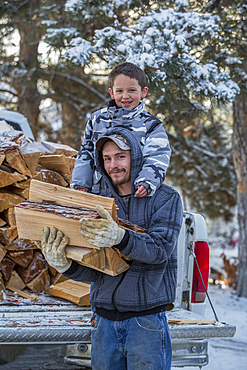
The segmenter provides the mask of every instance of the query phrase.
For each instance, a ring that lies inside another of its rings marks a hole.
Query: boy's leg
[[[114,325],[115,321],[108,320],[96,314],[94,326],[92,329],[91,335],[92,343],[91,358],[92,370],[127,370],[126,359],[122,352],[122,348],[121,343],[118,343],[118,339],[115,330]]]
[[[127,357],[127,370],[170,370],[171,366],[171,356],[172,352],[171,347],[171,342],[168,324],[164,313],[150,315],[137,317],[126,321],[130,321],[125,344],[125,353]]]

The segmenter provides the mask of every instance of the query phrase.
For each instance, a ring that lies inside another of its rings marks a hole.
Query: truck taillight
[[[209,266],[209,248],[207,243],[205,242],[195,242],[194,252],[199,266],[200,270],[206,289],[208,288]],[[193,276],[193,280],[191,298],[191,302],[194,303],[199,303],[204,302],[206,295],[206,294],[200,274],[195,260],[194,259]]]

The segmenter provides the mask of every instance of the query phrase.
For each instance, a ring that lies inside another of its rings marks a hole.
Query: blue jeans
[[[95,324],[92,330],[92,344],[91,361],[93,370],[171,370],[172,352],[171,341],[169,329],[167,322],[165,312],[156,314],[135,317],[121,321],[111,321],[96,314]]]

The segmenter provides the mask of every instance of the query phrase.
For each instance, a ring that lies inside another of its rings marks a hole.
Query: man
[[[142,153],[137,137],[130,131],[120,127],[109,130],[107,134],[98,140],[96,146],[96,158],[97,168],[105,179],[109,188],[102,195],[109,197],[114,197],[118,208],[118,216],[147,229],[147,233],[138,233],[120,228],[112,219],[109,213],[100,206],[95,207],[102,218],[95,220],[85,218],[80,220],[80,231],[83,238],[93,245],[99,247],[115,247],[124,255],[131,258],[129,269],[121,274],[113,277],[70,261],[66,258],[64,249],[69,240],[53,228],[45,228],[42,237],[42,250],[47,259],[48,263],[69,278],[79,281],[93,282],[90,297],[90,301],[96,316],[94,325],[92,329],[92,370],[136,370],[140,369],[169,370],[171,366],[171,341],[165,313],[168,305],[175,300],[177,264],[177,254],[176,245],[182,221],[182,208],[180,196],[173,188],[163,184],[152,197],[135,198],[134,180],[142,165],[143,159]]]

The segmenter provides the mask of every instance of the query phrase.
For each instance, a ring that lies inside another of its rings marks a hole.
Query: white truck
[[[91,326],[90,321],[92,314],[89,306],[78,306],[62,299],[51,297],[42,292],[37,303],[27,299],[0,301],[0,370],[38,370],[42,369],[61,370],[91,369]],[[210,299],[207,294],[207,289],[210,266],[210,254],[206,224],[204,217],[198,213],[184,212],[183,223],[178,242],[178,281],[176,299],[174,306],[167,314],[172,341],[173,354],[172,365],[177,367],[192,366],[202,367],[208,363],[208,339],[216,337],[233,337],[237,327],[219,321],[215,312],[215,322],[205,319],[205,300]]]

